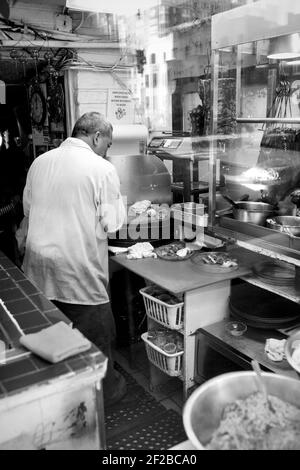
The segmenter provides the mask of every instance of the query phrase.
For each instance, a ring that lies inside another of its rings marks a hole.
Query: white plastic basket
[[[170,376],[177,376],[181,375],[183,360],[183,356],[184,350],[173,354],[169,354],[165,352],[158,347],[150,341],[147,338],[148,333],[146,332],[141,335],[142,339],[145,343],[146,350],[149,361],[164,372]]]
[[[184,314],[184,302],[180,302],[177,304],[168,304],[147,293],[151,289],[151,285],[147,287],[143,288],[139,291],[143,297],[145,307],[147,316],[159,323],[171,329],[176,330],[183,328]]]

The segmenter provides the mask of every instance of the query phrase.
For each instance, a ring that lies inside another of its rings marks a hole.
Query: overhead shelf
[[[239,123],[283,123],[296,124],[300,124],[300,118],[262,118],[256,117],[258,118],[236,118],[236,122]]]
[[[252,275],[243,276],[240,278],[251,284],[278,295],[287,299],[293,302],[300,304],[300,292],[299,288],[295,285],[281,287],[264,282],[254,275],[250,274]]]

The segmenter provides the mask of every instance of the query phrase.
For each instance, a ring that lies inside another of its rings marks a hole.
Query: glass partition
[[[300,235],[300,224],[297,217],[300,212],[300,35],[294,33],[291,35],[278,36],[226,47],[213,51],[213,70],[212,133],[217,144],[212,144],[211,164],[212,172],[210,203],[212,225],[217,224],[247,235],[255,232],[255,236],[263,240],[275,240],[270,231],[275,229],[280,236],[275,243],[299,249],[294,236]],[[219,182],[214,170],[219,165]],[[297,45],[293,50],[291,39],[296,41]],[[260,226],[264,228],[258,232]]]

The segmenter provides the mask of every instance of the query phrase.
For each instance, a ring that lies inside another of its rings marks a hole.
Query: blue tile
[[[22,280],[17,282],[18,287],[28,296],[38,293],[39,291],[36,286],[32,284],[29,280]],[[0,289],[1,287],[1,282],[0,284]]]
[[[16,286],[14,282],[9,278],[4,278],[6,279],[0,279],[0,293],[1,295],[3,291],[9,289],[16,288]],[[2,294],[1,297],[2,299]]]
[[[0,398],[2,398],[6,395],[6,391],[5,390],[0,381]]]
[[[50,326],[50,322],[48,322],[48,321],[42,313],[37,310],[29,312],[26,313],[20,314],[16,317],[16,319],[20,327],[24,330],[29,328],[33,328],[39,326],[43,326],[45,327]]]
[[[31,334],[39,332],[43,329],[48,327],[52,325],[48,322],[47,324],[40,324],[36,326],[34,326],[28,327],[23,329],[23,333],[26,334]],[[17,318],[19,321],[20,316],[18,316]],[[24,314],[27,315],[27,314],[28,313]]]
[[[52,310],[55,308],[55,305],[50,301],[42,294],[38,293],[40,294],[31,295],[30,298],[31,300],[36,306],[40,311],[44,312]]]
[[[5,303],[19,299],[25,299],[24,295],[20,289],[15,287],[8,290],[1,291],[1,298]]]
[[[39,357],[34,354],[32,354],[30,359],[31,361],[35,366],[38,370],[42,370],[49,367],[49,362],[40,357]]]
[[[8,380],[3,380],[2,385],[8,393],[23,389],[29,388],[31,386],[36,384],[47,383],[58,377],[71,373],[69,369],[64,363],[51,365],[49,362],[49,367],[40,371],[27,374],[14,379]]]
[[[17,378],[19,376],[32,372],[37,371],[37,369],[35,365],[31,362],[29,358],[28,358],[21,360],[12,362],[8,364],[0,366],[0,380],[2,381],[4,380]]]
[[[8,279],[9,278],[7,272],[4,270],[0,268],[0,280],[4,279]]]
[[[26,280],[26,277],[21,270],[16,267],[8,269],[7,273],[11,276],[13,280],[18,281],[22,280]]]
[[[2,268],[6,269],[11,268],[15,268],[16,266],[11,260],[6,257],[1,257],[0,262],[0,266],[2,266]]]
[[[72,370],[75,371],[83,370],[91,366],[82,358],[78,357],[78,358],[71,359],[71,358],[67,360],[67,363]]]
[[[14,315],[16,315],[34,310],[36,310],[36,308],[34,304],[28,299],[24,297],[24,298],[17,300],[6,302],[7,309]]]
[[[69,325],[73,326],[72,325],[72,322],[58,309],[54,309],[50,311],[44,312],[45,317],[53,324],[54,324],[60,321],[63,321]]]

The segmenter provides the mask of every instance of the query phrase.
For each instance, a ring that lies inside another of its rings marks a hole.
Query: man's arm
[[[25,187],[23,193],[23,209],[24,215],[25,217],[29,217],[30,208],[31,204],[31,173],[30,168],[27,175]]]
[[[105,231],[111,233],[115,232],[120,229],[124,222],[126,218],[126,211],[122,196],[120,192],[120,181],[114,166],[106,175],[102,183],[100,202],[101,207],[100,210],[100,220],[103,227]]]

